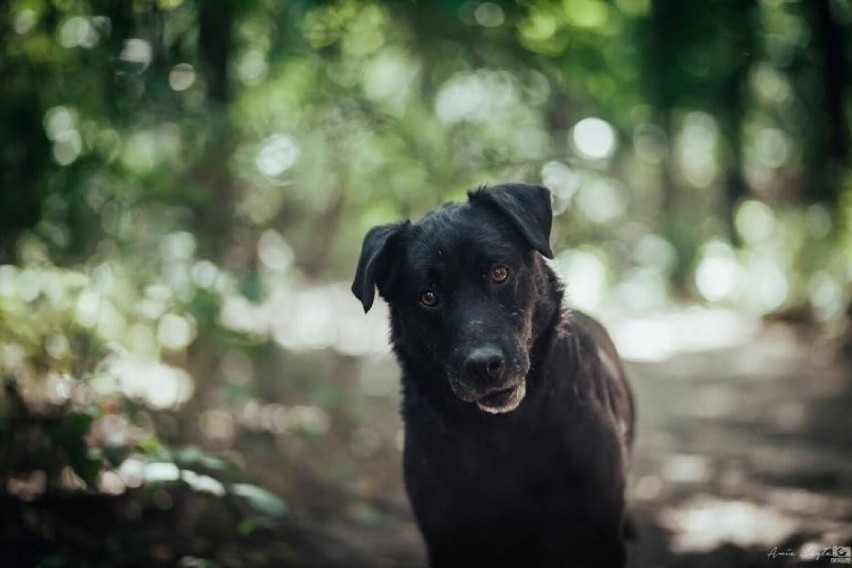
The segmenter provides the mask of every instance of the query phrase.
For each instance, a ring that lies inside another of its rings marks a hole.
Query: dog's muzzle
[[[494,346],[484,346],[472,350],[465,358],[456,373],[450,375],[450,385],[457,397],[466,402],[474,403],[480,410],[493,414],[510,412],[518,407],[526,393],[525,373],[516,373],[507,362],[502,351]]]
[[[498,414],[511,412],[517,408],[525,397],[526,391],[526,378],[521,378],[520,383],[516,385],[493,392],[481,397],[475,401],[478,408],[483,411],[492,414]]]

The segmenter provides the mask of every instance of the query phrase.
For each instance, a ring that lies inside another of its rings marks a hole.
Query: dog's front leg
[[[624,568],[626,565],[627,549],[620,523],[609,523],[596,531],[578,531],[576,526],[553,528],[541,536],[541,561],[538,565],[542,568]]]

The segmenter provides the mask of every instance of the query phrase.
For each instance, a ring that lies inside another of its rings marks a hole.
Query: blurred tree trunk
[[[50,158],[51,146],[43,127],[43,114],[40,86],[52,71],[48,64],[35,64],[19,51],[7,50],[0,59],[0,154],[0,264],[15,262],[17,241],[22,232],[33,228],[41,218],[43,203],[49,193],[44,185],[45,174],[56,165]],[[5,2],[0,2],[0,45],[13,44],[15,33],[12,28],[12,16],[7,14]],[[55,21],[52,17],[53,9],[47,9],[44,26],[52,31]]]
[[[309,236],[309,244],[303,248],[308,253],[303,256],[301,267],[307,278],[311,280],[319,278],[328,268],[333,245],[338,233],[345,210],[346,201],[344,191],[338,187],[326,206],[316,218],[315,226],[321,229]]]
[[[228,106],[232,96],[229,73],[229,65],[233,46],[232,31],[235,11],[233,1],[197,0],[199,31],[198,43],[199,61],[206,88],[208,116],[207,138],[201,157],[190,170],[188,182],[194,185],[198,194],[195,201],[196,227],[194,231],[201,256],[210,258],[217,262],[224,261],[233,232],[232,214],[235,200],[235,184],[230,168],[230,160],[234,145],[233,132],[228,115]],[[196,382],[196,395],[190,399],[180,414],[176,415],[176,440],[185,435],[204,437],[197,417],[210,403],[210,397],[215,395],[216,370],[223,354],[216,349],[217,342],[209,339],[196,341],[180,364],[190,370]],[[251,282],[255,274],[252,265],[256,260],[256,246],[237,257],[240,266],[230,267],[246,274],[246,282]],[[213,326],[205,326],[201,334],[206,333]]]
[[[677,293],[684,293],[688,286],[690,270],[695,253],[695,242],[694,227],[683,215],[678,196],[680,188],[675,175],[675,163],[674,144],[676,127],[674,113],[679,100],[687,91],[686,81],[677,60],[677,54],[681,52],[690,39],[682,29],[685,16],[694,16],[682,3],[671,0],[652,0],[650,15],[641,33],[643,75],[648,99],[657,113],[651,120],[664,131],[667,146],[665,154],[660,166],[660,209],[657,229],[675,249],[677,258],[672,274],[672,283]]]
[[[233,4],[229,1],[221,2],[210,0],[202,0],[200,4],[199,17],[200,26],[199,45],[202,61],[206,68],[208,80],[207,85],[208,97],[212,103],[224,106],[229,102],[231,93],[229,84],[228,65],[233,46],[232,35],[232,27],[234,12]]]
[[[808,12],[807,17],[813,27],[812,40],[813,55],[819,68],[822,95],[809,106],[814,115],[812,124],[821,130],[819,137],[811,147],[811,167],[808,172],[808,195],[811,201],[823,201],[832,206],[836,205],[840,193],[844,168],[848,167],[850,145],[849,126],[844,106],[851,67],[844,48],[844,40],[852,31],[848,25],[845,30],[833,15],[830,0],[811,0],[802,4]]]
[[[0,83],[3,87],[0,91],[0,149],[0,241],[0,264],[15,262],[16,243],[21,232],[33,227],[41,217],[42,205],[47,193],[42,182],[45,170],[50,170],[50,144],[45,135],[42,125],[41,100],[36,94],[43,71],[21,62],[0,59]]]
[[[203,253],[214,258],[220,257],[228,240],[235,198],[235,184],[230,169],[230,160],[234,144],[232,130],[227,112],[231,96],[229,67],[233,46],[232,30],[234,18],[234,3],[230,1],[199,0],[199,53],[206,79],[210,127],[210,134],[203,155],[191,173],[192,182],[199,185],[203,195],[197,210],[197,220],[202,237],[199,241]]]
[[[111,57],[117,57],[121,52],[124,42],[129,38],[133,37],[134,26],[132,4],[124,2],[116,2],[109,0],[99,0],[92,5],[96,13],[103,13],[109,18],[111,29],[109,36],[105,39],[104,48]],[[100,85],[104,92],[103,97],[106,114],[111,122],[118,125],[126,121],[133,113],[123,112],[129,98],[124,91],[129,88],[128,83],[123,76],[117,73],[112,65],[106,65],[103,70],[104,78]],[[116,96],[115,90],[122,91],[122,96]]]
[[[729,239],[736,245],[740,241],[734,225],[734,210],[737,202],[748,193],[748,188],[744,173],[744,162],[743,125],[748,103],[748,88],[749,76],[755,57],[757,14],[758,7],[757,0],[744,0],[737,8],[741,16],[730,18],[730,26],[726,31],[729,35],[737,58],[731,67],[721,93],[722,100],[718,110],[721,124],[721,131],[728,145],[725,161],[725,189],[723,194],[722,217],[726,224]]]
[[[420,86],[420,95],[423,100],[431,100],[437,92],[437,86],[434,82],[433,72],[436,62],[436,43],[435,31],[443,29],[439,11],[434,10],[434,5],[427,2],[415,2],[410,5],[410,9],[407,13],[410,27],[415,36],[415,43],[422,67]]]
[[[659,113],[660,127],[664,130],[668,143],[668,147],[664,160],[661,165],[662,181],[661,213],[665,217],[675,216],[676,207],[676,192],[673,169],[672,143],[674,136],[672,114],[676,103],[677,89],[675,77],[677,66],[675,56],[678,51],[677,40],[677,29],[679,18],[677,4],[668,0],[652,0],[649,26],[644,53],[644,66],[649,88],[649,97]]]

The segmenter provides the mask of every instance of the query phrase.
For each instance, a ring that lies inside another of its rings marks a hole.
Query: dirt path
[[[806,554],[852,542],[852,375],[834,356],[830,347],[783,326],[768,326],[747,343],[714,350],[680,353],[662,362],[628,364],[639,408],[638,436],[629,495],[641,536],[633,551],[632,567],[724,567],[814,565],[829,564],[828,558],[810,562]],[[335,550],[340,565],[423,566],[422,547],[401,487],[397,400],[394,363],[380,358],[365,362],[353,403],[363,409],[342,452],[352,461],[339,465],[345,476],[302,468],[298,477],[322,485],[321,477],[340,488],[338,493],[304,487],[290,493],[296,516],[302,515]]]
[[[756,328],[756,333],[723,348],[682,350],[651,362],[627,364],[638,405],[638,433],[629,488],[630,506],[641,535],[632,548],[631,568],[729,568],[834,565],[829,557],[812,560],[823,551],[852,543],[852,375],[827,343],[781,325]],[[193,491],[185,486],[139,488],[118,496],[84,492],[47,496],[30,503],[0,495],[0,555],[9,566],[31,566],[47,557],[53,566],[196,566],[243,567],[282,566],[332,568],[425,566],[423,547],[402,487],[398,370],[388,354],[361,359],[307,351],[300,360],[269,363],[287,371],[289,380],[272,383],[293,393],[313,392],[305,408],[328,423],[314,434],[277,434],[243,426],[222,448],[205,448],[235,457],[243,466],[239,475],[274,491],[287,502],[287,513],[280,522],[245,515],[240,503]],[[270,391],[261,403],[276,413],[283,400],[293,408],[287,392]],[[301,363],[306,385],[297,385]]]

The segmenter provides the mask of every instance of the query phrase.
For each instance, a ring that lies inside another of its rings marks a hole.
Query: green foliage
[[[201,468],[207,470],[226,472],[232,472],[237,470],[236,465],[221,457],[210,455],[193,446],[176,449],[171,452],[172,460],[181,467],[186,468]]]
[[[92,457],[90,450],[85,438],[89,431],[94,420],[94,415],[76,412],[70,412],[63,416],[61,421],[46,428],[46,433],[51,440],[63,453],[76,474],[82,479],[87,486],[94,487],[102,467],[100,459]]]
[[[266,515],[273,517],[279,517],[283,515],[287,512],[286,504],[277,496],[264,488],[250,484],[243,483],[239,484],[234,484],[231,489],[234,495],[238,496],[245,499],[258,511]]]

